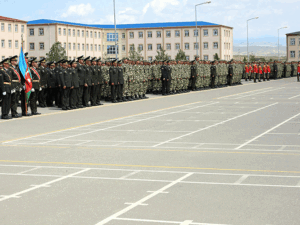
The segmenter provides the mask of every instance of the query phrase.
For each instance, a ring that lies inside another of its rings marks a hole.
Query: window
[[[130,37],[131,39],[134,38],[134,32],[130,32],[129,35],[130,33]]]
[[[125,49],[125,45],[122,45],[122,51],[125,52],[126,48]]]
[[[143,32],[139,32],[138,35],[139,33],[139,38],[143,38]]]
[[[218,42],[214,42],[213,45],[214,49],[218,49]]]
[[[82,32],[81,36],[84,37],[84,30],[82,30]]]
[[[107,33],[107,41],[115,41],[115,37],[115,33]],[[116,34],[116,38],[117,40],[116,41],[118,41],[118,34]]]
[[[208,42],[204,42],[203,45],[204,45],[204,49],[208,49]]]
[[[138,50],[143,51],[143,45],[141,44],[138,45]]]
[[[80,51],[80,44],[78,44],[78,51]]]
[[[218,36],[218,29],[214,29],[213,31],[213,35],[216,36]]]
[[[134,51],[135,49],[134,50],[134,45],[132,45],[134,44],[130,45],[130,51]]]
[[[194,30],[194,37],[198,37],[199,34],[198,33],[199,31],[198,30]]]
[[[122,33],[122,39],[125,39],[125,33]]]
[[[203,34],[204,36],[208,36],[208,30],[206,28],[204,31],[203,29]]]
[[[188,56],[186,56],[186,60],[188,60],[189,62],[190,58],[189,56]]]
[[[11,32],[11,24],[8,24],[8,32]]]
[[[18,32],[18,25],[15,25],[15,32]]]
[[[177,30],[175,32],[175,37],[180,37],[180,32],[181,31]]]
[[[1,40],[1,47],[4,48],[5,48],[5,40]]]
[[[44,28],[39,28],[39,36],[43,36],[44,34]]]
[[[167,50],[171,50],[171,44],[166,44],[166,48]]]
[[[209,59],[208,55],[204,55],[204,60],[208,61]]]
[[[101,51],[101,45],[98,46],[98,51]]]
[[[66,36],[66,28],[64,28],[63,31],[63,35]]]
[[[94,48],[96,52],[97,50],[97,45],[95,43]]]
[[[94,32],[94,37],[96,40],[97,36],[97,32]]]
[[[86,50],[89,51],[89,44],[86,45]]]
[[[119,52],[118,46],[112,45],[108,45],[107,48],[107,54],[118,54]]]
[[[82,44],[82,51],[84,51],[85,46],[86,45]]]
[[[185,31],[185,37],[189,37],[189,30],[185,30],[184,33]]]
[[[73,37],[75,37],[75,29],[72,30]]]
[[[152,51],[152,44],[148,44],[148,51]]]
[[[158,31],[156,32],[157,36],[156,34],[157,38],[161,38],[161,31]]]
[[[44,50],[44,43],[42,42],[40,43],[39,44],[39,48],[40,50]]]
[[[66,44],[65,42],[63,48],[66,49]]]
[[[94,37],[93,36],[92,34],[93,34],[91,30],[90,33],[90,38]]]
[[[86,37],[89,37],[89,31],[86,31]]]
[[[60,36],[61,34],[61,28],[58,28],[58,32]]]
[[[290,51],[290,56],[291,58],[295,58],[295,51]]]
[[[98,33],[98,37],[100,40],[101,36],[101,33],[99,31]]]
[[[74,42],[73,44],[73,50],[75,51],[76,50],[76,46]]]
[[[189,43],[185,43],[185,50],[189,50],[190,46],[189,48]]]
[[[71,36],[71,29],[68,29],[68,36]]]
[[[68,49],[71,50],[71,43],[68,43]]]
[[[166,31],[166,37],[171,37],[171,31]]]
[[[175,45],[176,50],[179,50],[180,49],[180,45],[181,44],[177,43]]]
[[[77,30],[77,36],[80,37],[80,30]]]
[[[153,59],[154,58],[150,56],[149,58],[148,56],[148,61],[152,61]]]
[[[293,46],[295,45],[295,38],[291,38],[290,41],[290,45]]]
[[[3,32],[5,30],[5,26],[4,23],[1,23],[1,31]]]
[[[152,31],[148,31],[147,34],[148,34],[148,38],[152,38]]]
[[[10,40],[8,40],[8,47],[11,48],[12,48],[12,41]]]
[[[199,43],[194,43],[194,48],[195,50],[199,49]]]
[[[157,50],[161,50],[161,44],[157,44]]]
[[[93,50],[93,45],[91,43],[90,48],[92,52]]]
[[[33,29],[29,29],[29,32],[30,36],[34,36],[34,29],[32,28]]]
[[[34,50],[35,48],[35,47],[34,43],[30,43],[30,50]]]
[[[18,48],[18,40],[16,40],[15,43],[15,48]]]

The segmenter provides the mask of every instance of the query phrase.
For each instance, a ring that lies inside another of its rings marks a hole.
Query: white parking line
[[[198,223],[194,222],[191,220],[187,220],[183,222],[177,221],[158,220],[141,219],[129,218],[116,218],[113,220],[126,221],[143,222],[155,223],[170,224],[187,225],[227,225],[225,224],[221,224],[205,223]]]
[[[125,179],[140,172],[141,171],[136,171],[132,172],[126,175],[121,177],[120,179]]]
[[[248,174],[244,175],[238,180],[233,184],[238,184],[236,185],[240,184],[250,176],[251,175]]]
[[[289,100],[292,99],[299,97],[300,97],[300,95],[296,95],[296,96],[289,98]]]
[[[29,169],[21,172],[18,174],[23,174],[34,170],[39,169],[39,167],[34,167],[36,168]]]

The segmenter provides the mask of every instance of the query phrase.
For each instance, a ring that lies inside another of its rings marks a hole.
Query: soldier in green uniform
[[[84,63],[83,56],[81,56],[77,58],[78,62],[76,69],[77,69],[77,73],[79,78],[79,86],[77,94],[77,108],[83,108],[83,93],[84,87],[86,83],[86,72],[84,67]]]
[[[1,112],[2,114],[1,119],[10,119],[9,116],[10,107],[11,101],[11,76],[12,78],[11,72],[9,69],[9,64],[10,62],[8,57],[1,62],[1,65],[2,63],[4,68],[0,70],[1,78],[0,82],[0,86],[2,97],[2,107]]]
[[[20,92],[22,90],[21,79],[21,73],[17,65],[17,56],[14,56],[10,58],[11,67],[9,68],[11,76],[12,81],[11,82],[11,110],[12,118],[16,118],[23,117],[17,113],[17,108]]]
[[[70,62],[71,68],[68,70],[70,70],[72,82],[70,90],[70,108],[73,109],[77,109],[78,101],[78,97],[79,83],[79,79],[77,67],[77,62],[74,60]]]
[[[117,103],[116,98],[118,96],[116,96],[118,88],[118,72],[117,63],[117,59],[112,62],[113,65],[109,68],[109,84],[111,88],[111,99],[113,103]]]
[[[48,86],[47,93],[47,98],[46,102],[48,107],[53,107],[53,102],[55,101],[56,91],[56,78],[54,69],[55,67],[55,63],[53,62],[49,62],[48,64],[49,68],[46,70],[48,74],[47,75],[48,80],[47,81],[47,88]]]
[[[29,101],[31,110],[31,114],[34,115],[39,115],[42,113],[38,113],[37,110],[37,97],[41,86],[40,81],[40,76],[37,70],[37,66],[38,66],[36,58],[33,58],[30,62],[31,65],[30,70],[32,77],[32,88]]]
[[[83,90],[83,106],[86,107],[90,107],[91,105],[89,103],[91,95],[92,79],[92,75],[91,62],[90,57],[88,57],[84,59],[85,63],[84,70],[85,68],[85,82]]]
[[[118,102],[123,102],[123,94],[124,78],[124,71],[122,65],[122,61],[120,60],[118,61],[117,62],[118,77],[117,84],[117,98]]]
[[[90,69],[92,73],[91,82],[92,84],[90,88],[90,92],[91,106],[97,106],[97,88],[99,82],[98,79],[98,69],[96,59],[97,61],[96,57],[95,57],[91,59],[91,61],[92,65],[90,65]]]
[[[101,103],[102,89],[104,82],[102,67],[101,56],[97,61],[96,59],[97,64],[98,76],[97,81],[98,79],[98,82],[96,90],[96,96],[97,94],[96,103],[98,105],[104,105]]]
[[[47,86],[47,82],[48,78],[47,79],[46,64],[46,60],[44,59],[42,59],[39,61],[40,65],[38,69],[38,71],[41,77],[41,91],[40,89],[38,98],[39,104],[39,106],[43,108],[44,108],[48,105],[46,105]]]
[[[63,62],[62,69],[60,75],[61,83],[63,91],[62,100],[62,110],[70,110],[70,91],[73,86],[72,85],[72,73],[68,67],[68,61],[66,60],[64,61]]]

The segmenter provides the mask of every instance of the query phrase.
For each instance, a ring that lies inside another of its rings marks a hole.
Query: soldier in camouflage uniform
[[[105,101],[109,101],[110,99],[110,94],[109,77],[109,70],[110,64],[107,60],[104,64],[103,62],[102,70],[103,78],[103,83],[104,83],[102,87],[102,88],[103,98],[104,96]]]

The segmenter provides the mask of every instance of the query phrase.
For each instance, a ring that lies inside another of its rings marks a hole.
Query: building
[[[213,60],[216,52],[220,59],[229,60],[233,57],[233,28],[227,26],[203,22],[198,22],[198,27],[196,30],[196,22],[190,22],[156,23],[132,24],[125,24],[117,25],[117,36],[118,48],[115,49],[114,25],[90,25],[42,19],[29,22],[27,27],[29,56],[41,58],[46,56],[54,42],[60,42],[65,49],[69,60],[82,55],[96,57],[102,57],[103,59],[114,58],[117,50],[119,58],[129,57],[129,52],[134,49],[140,52],[143,58],[150,61],[154,60],[158,50],[164,48],[171,59],[174,59],[181,48],[186,54],[188,60],[193,59],[197,52],[197,48],[201,59],[209,60]]]
[[[26,51],[27,37],[27,21],[24,21],[16,19],[5,17],[0,16],[0,20],[1,28],[0,33],[1,47],[0,56],[1,61],[6,58],[9,57],[20,54],[20,51],[22,43],[22,37],[23,35],[24,47],[24,51]]]
[[[300,43],[300,31],[298,32],[290,33],[286,34],[286,38],[287,44],[286,43],[287,49],[287,61],[291,62],[294,61],[300,61],[300,47],[299,49]]]

